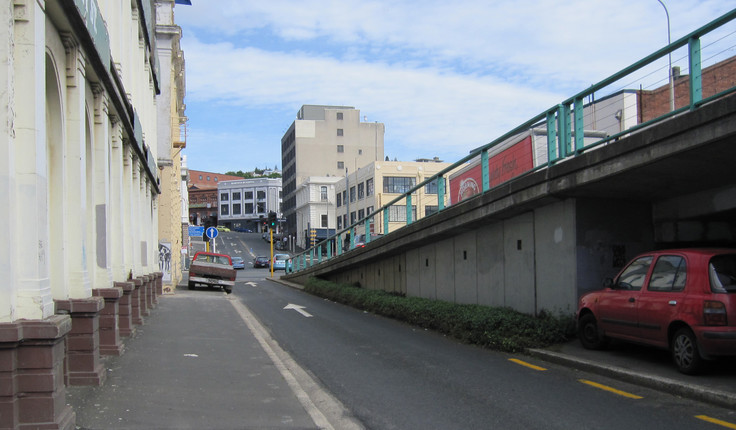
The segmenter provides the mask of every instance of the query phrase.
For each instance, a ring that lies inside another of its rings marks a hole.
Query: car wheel
[[[193,282],[189,282],[188,285],[188,289],[190,290],[194,290],[195,288],[195,283]]]
[[[694,374],[698,372],[702,366],[703,360],[700,355],[698,348],[696,339],[692,331],[688,328],[682,328],[677,331],[672,339],[671,346],[672,356],[675,364],[680,372],[686,374]]]
[[[604,349],[608,342],[608,338],[602,334],[597,326],[597,321],[593,314],[588,313],[580,318],[578,329],[578,336],[582,345],[587,349],[595,350]]]
[[[226,293],[227,294],[231,294],[232,292],[232,288],[224,288],[224,290]]]

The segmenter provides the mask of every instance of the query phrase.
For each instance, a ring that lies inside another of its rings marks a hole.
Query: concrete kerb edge
[[[670,394],[674,394],[694,400],[732,409],[736,407],[736,395],[718,390],[690,384],[686,384],[666,378],[653,376],[621,368],[574,357],[546,350],[531,349],[526,352],[535,357],[551,362],[598,374],[653,389]]]
[[[300,290],[304,290],[304,286],[296,283],[280,279],[281,278],[274,278],[267,277],[265,280],[281,284],[285,286]]]

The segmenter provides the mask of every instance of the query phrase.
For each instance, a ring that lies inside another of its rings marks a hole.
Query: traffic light
[[[268,224],[272,230],[276,228],[277,215],[275,212],[271,211],[270,211],[268,215]]]

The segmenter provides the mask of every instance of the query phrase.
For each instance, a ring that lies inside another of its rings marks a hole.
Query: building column
[[[123,345],[120,339],[119,320],[119,303],[124,294],[122,287],[108,288],[94,289],[92,294],[103,298],[105,303],[104,307],[100,313],[99,326],[99,349],[101,355],[109,355],[118,356],[122,354],[123,349]]]
[[[101,365],[99,345],[99,327],[100,311],[104,308],[105,302],[102,297],[92,297],[85,299],[56,300],[57,313],[68,313],[72,319],[72,327],[67,339],[66,358],[66,374],[65,378],[68,385],[92,385],[101,386],[106,378],[105,368]]]
[[[132,315],[133,313],[132,308],[133,298],[132,296],[136,286],[131,282],[114,282],[114,287],[122,289],[123,294],[120,298],[118,312],[118,319],[119,335],[126,337],[130,337],[135,331]]]

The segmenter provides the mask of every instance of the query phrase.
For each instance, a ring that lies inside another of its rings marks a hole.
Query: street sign
[[[211,239],[215,239],[218,235],[219,232],[216,227],[210,227],[206,229],[206,233],[207,237]]]
[[[188,235],[191,237],[202,237],[204,234],[204,226],[189,226],[188,229]]]

